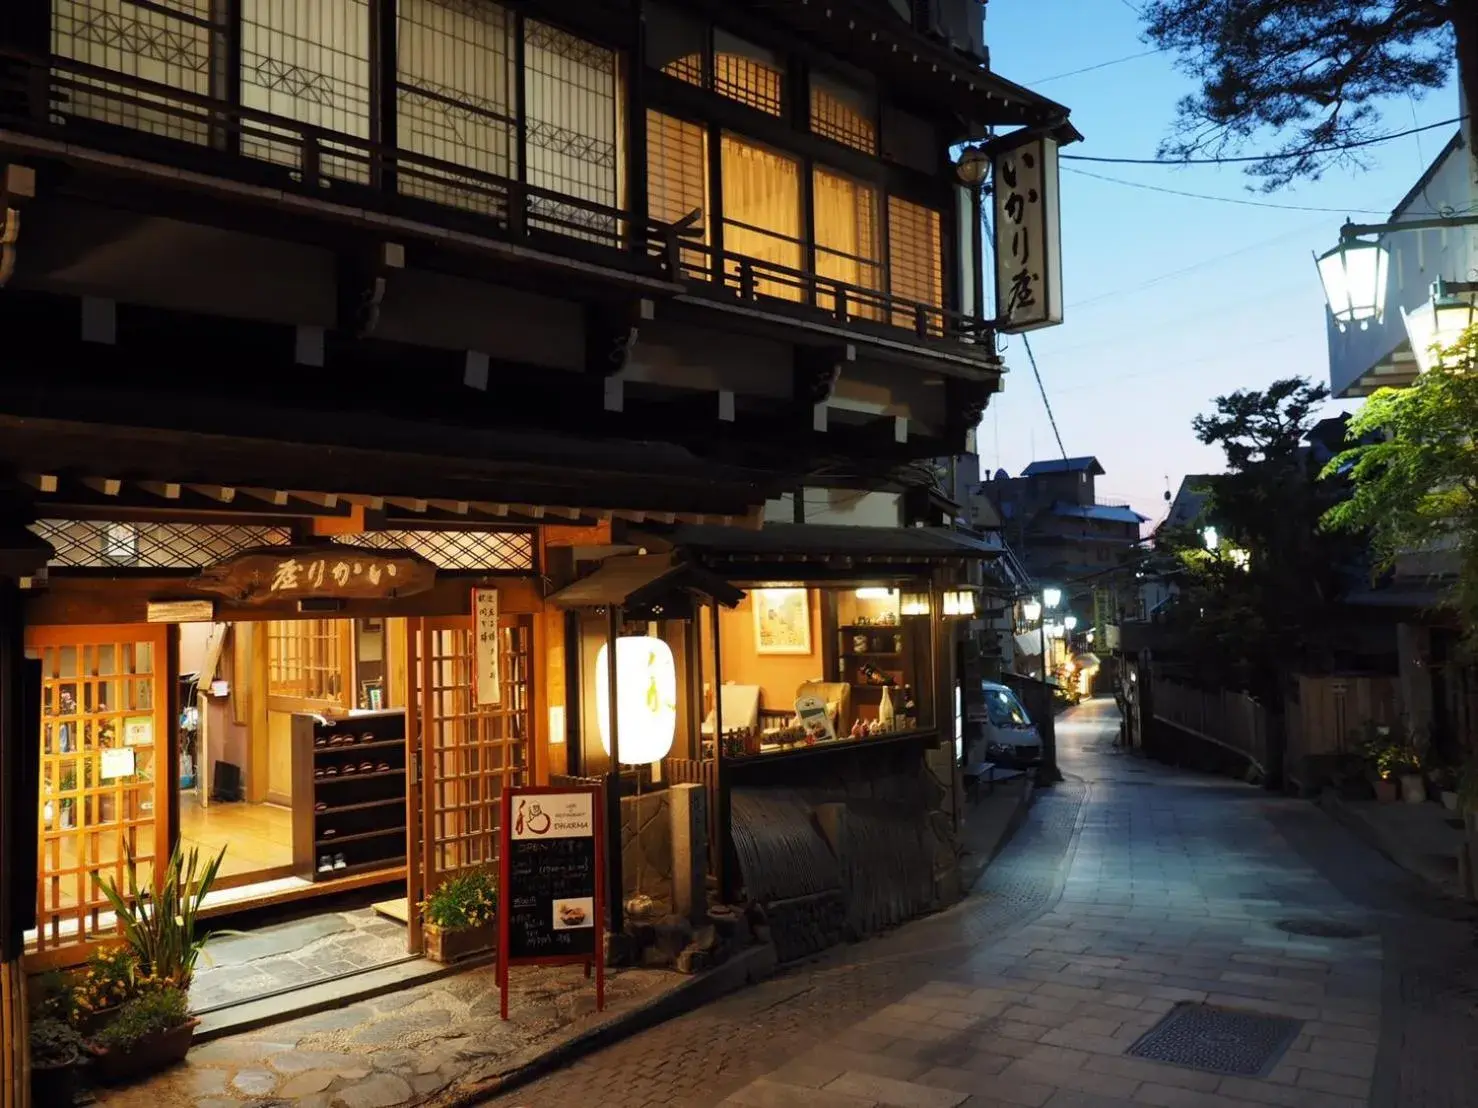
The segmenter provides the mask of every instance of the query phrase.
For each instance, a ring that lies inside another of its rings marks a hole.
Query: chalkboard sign
[[[499,966],[505,1019],[509,965],[582,963],[597,968],[597,1007],[603,1007],[603,844],[600,788],[512,788],[504,793],[501,861]]]

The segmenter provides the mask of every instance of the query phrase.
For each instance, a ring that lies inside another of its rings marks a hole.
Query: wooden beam
[[[22,480],[41,493],[55,493],[58,488],[58,476],[49,474],[22,474]]]
[[[385,498],[381,496],[343,493],[342,498],[352,505],[374,511],[384,510]]]
[[[473,506],[480,512],[494,517],[501,518],[507,517],[509,513],[509,505],[501,503],[479,502],[473,502]]]
[[[428,500],[416,498],[387,497],[386,502],[407,511],[413,512],[417,514],[424,514],[429,508]]]
[[[288,490],[291,496],[318,507],[327,508],[334,508],[338,506],[339,494],[308,490]]]
[[[284,490],[250,487],[243,487],[239,490],[246,495],[274,506],[281,507],[287,505],[290,495]]]
[[[122,490],[122,483],[120,479],[95,477],[85,477],[80,479],[80,483],[86,487],[107,497],[117,497]]]
[[[139,488],[157,497],[170,500],[178,500],[181,495],[181,485],[177,483],[148,481],[137,482]]]
[[[237,491],[234,487],[202,484],[191,484],[187,486],[193,491],[210,499],[216,500],[222,503],[230,503],[234,501]]]
[[[439,510],[458,515],[468,515],[471,507],[471,502],[440,499],[430,499],[429,504]]]

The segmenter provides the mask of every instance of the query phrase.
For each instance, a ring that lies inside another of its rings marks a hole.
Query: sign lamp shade
[[[1064,628],[1070,633],[1076,629],[1078,621],[1076,616],[1069,614],[1064,619]]]
[[[673,743],[677,715],[676,700],[677,686],[675,661],[670,647],[661,639],[651,636],[624,636],[616,640],[617,715],[620,762],[629,766],[656,763],[668,755]],[[601,644],[596,661],[596,707],[602,747],[609,756],[611,750],[610,717],[609,644]]]
[[[1023,605],[1023,615],[1026,621],[1030,623],[1036,623],[1041,619],[1043,610],[1041,602],[1034,599],[1026,601]]]
[[[1062,602],[1062,589],[1054,587],[1045,587],[1042,594],[1043,601],[1048,609],[1055,609]]]
[[[1465,331],[1478,321],[1478,315],[1471,286],[1453,286],[1439,279],[1432,285],[1431,298],[1414,311],[1403,313],[1408,337],[1420,370],[1424,373],[1447,362],[1443,353],[1456,344]],[[1448,368],[1466,368],[1459,365]]]
[[[1353,323],[1359,324],[1362,330],[1373,320],[1379,323],[1384,313],[1389,255],[1385,247],[1377,242],[1350,237],[1342,239],[1338,245],[1316,258],[1316,263],[1330,311],[1341,331]]]

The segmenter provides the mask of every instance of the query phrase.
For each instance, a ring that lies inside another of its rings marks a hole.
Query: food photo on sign
[[[553,909],[553,926],[555,930],[568,930],[594,927],[594,900],[592,896],[554,901]]]

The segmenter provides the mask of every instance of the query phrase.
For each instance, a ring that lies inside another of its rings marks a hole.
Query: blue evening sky
[[[1195,441],[1189,422],[1220,394],[1298,374],[1328,384],[1324,302],[1311,254],[1333,246],[1346,213],[1365,223],[1384,219],[1455,130],[1456,125],[1370,147],[1367,171],[1334,169],[1322,179],[1264,196],[1238,166],[1157,167],[1063,162],[1062,188],[1065,324],[1029,335],[1068,455],[1096,454],[1108,474],[1098,481],[1099,499],[1130,503],[1157,522],[1162,517],[1167,476],[1173,490],[1186,473],[1221,471],[1222,454]],[[1147,51],[1129,0],[989,0],[985,30],[995,71],[1066,104],[1087,141],[1067,148],[1065,154],[1151,158],[1172,122],[1176,100],[1196,86],[1159,53],[1073,76],[1054,76]],[[982,470],[1016,473],[1033,459],[1059,456],[1021,340],[1007,339],[1005,391],[993,399],[978,433]],[[1383,130],[1398,131],[1458,115],[1456,83],[1414,104],[1404,97],[1387,105]],[[1095,179],[1082,173],[1229,198],[1333,209],[1327,212],[1282,210],[1185,198]]]

